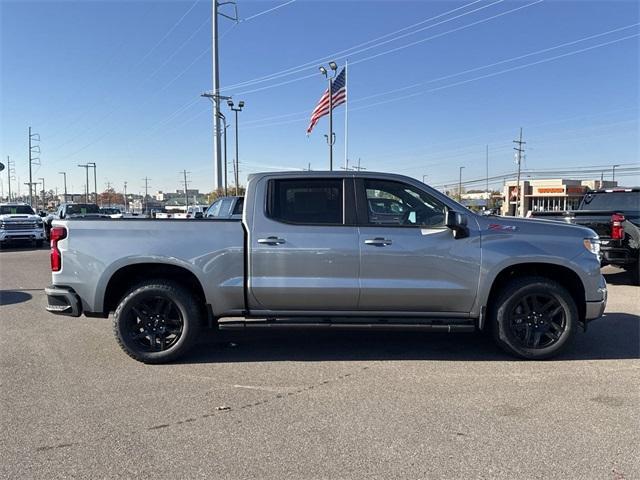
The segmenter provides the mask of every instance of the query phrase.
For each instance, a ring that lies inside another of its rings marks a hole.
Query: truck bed
[[[83,301],[83,310],[91,312],[102,312],[104,300],[101,295],[109,279],[120,269],[129,265],[145,263],[171,265],[186,267],[195,274],[201,284],[213,287],[207,289],[206,297],[207,303],[226,309],[241,311],[244,305],[243,293],[244,271],[244,231],[240,220],[230,219],[175,220],[171,219],[78,219],[54,221],[53,226],[66,226],[69,235],[59,243],[63,258],[61,272],[54,272],[55,283],[72,287]],[[85,274],[78,275],[79,270]]]

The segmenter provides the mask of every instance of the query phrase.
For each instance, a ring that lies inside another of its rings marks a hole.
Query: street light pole
[[[461,203],[462,197],[462,171],[465,167],[464,166],[460,166],[459,169],[459,182],[458,197],[458,201],[460,201]]]
[[[96,204],[98,203],[97,190],[97,176],[96,172],[97,168],[95,162],[90,162],[86,163],[94,170],[94,200]]]
[[[429,175],[424,174],[426,175],[422,175],[422,182],[426,184],[426,177]]]
[[[66,172],[60,172],[58,173],[63,175],[64,183],[64,203],[68,202],[67,201],[67,185],[66,176]]]
[[[238,108],[234,107],[234,103],[232,99],[228,99],[227,103],[230,108],[235,114],[235,171],[234,169],[235,175],[236,195],[238,195],[239,181],[239,161],[238,150],[239,146],[238,131],[238,113],[243,110],[244,105],[244,101],[238,101]]]
[[[224,130],[223,132],[224,144],[224,195],[227,196],[228,194],[228,190],[227,175],[228,171],[227,158],[227,130],[228,126],[227,124],[225,115],[221,112],[219,114],[223,122],[223,126]],[[236,122],[237,125],[237,119]],[[236,135],[237,137],[237,132]]]
[[[80,165],[79,163],[78,167],[86,168],[85,169],[86,176],[85,191],[85,203],[89,203],[88,197],[89,193],[89,186],[88,181],[89,183],[89,177],[88,172],[89,166],[88,164],[84,164]]]

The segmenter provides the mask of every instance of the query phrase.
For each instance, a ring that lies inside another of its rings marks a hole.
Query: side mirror
[[[446,211],[445,225],[454,232],[454,238],[459,239],[464,238],[469,236],[469,230],[467,226],[467,217],[465,214],[451,210]]]

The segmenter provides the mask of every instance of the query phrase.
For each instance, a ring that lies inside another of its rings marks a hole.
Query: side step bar
[[[234,320],[218,320],[218,328],[226,330],[239,329],[267,328],[282,329],[333,329],[356,330],[415,330],[439,332],[472,332],[476,330],[476,319],[444,319],[440,320],[430,319],[412,322],[385,319],[377,321],[362,322],[352,321],[334,321],[330,319],[323,321],[311,321],[287,319],[243,320],[232,319]]]

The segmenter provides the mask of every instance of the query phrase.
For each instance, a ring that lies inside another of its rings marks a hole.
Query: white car
[[[43,222],[42,218],[35,213],[30,205],[22,203],[0,203],[0,247],[12,242],[30,242],[34,243],[36,247],[42,247],[45,237]]]

